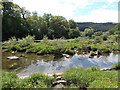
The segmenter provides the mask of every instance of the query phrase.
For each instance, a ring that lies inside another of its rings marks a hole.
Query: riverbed
[[[72,68],[78,67],[82,67],[86,69],[91,67],[92,66],[96,66],[100,68],[108,68],[112,66],[113,64],[118,62],[118,58],[120,57],[120,53],[115,53],[105,54],[98,57],[96,56],[92,58],[89,58],[88,55],[78,54],[76,54],[68,58],[64,57],[56,59],[55,59],[53,55],[46,55],[42,56],[35,54],[18,53],[17,51],[17,53],[13,55],[12,53],[4,52],[2,54],[2,69],[5,70],[15,72],[21,77],[22,76],[27,76],[33,73],[40,73],[47,74],[60,73],[67,69]],[[6,58],[9,56],[18,56],[19,58],[19,60],[10,60]]]

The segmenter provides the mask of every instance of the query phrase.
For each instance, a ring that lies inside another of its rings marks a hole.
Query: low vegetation
[[[68,82],[68,87],[70,86],[71,88],[71,84],[73,86],[75,86],[79,88],[118,88],[118,72],[114,72],[102,71],[95,69],[95,67],[91,67],[93,68],[86,70],[82,68],[72,68],[68,70],[66,70],[63,74],[64,79]]]
[[[15,37],[12,38],[7,41],[4,42],[2,47],[3,49],[3,51],[10,51],[8,52],[14,51],[30,53],[36,53],[41,55],[46,54],[55,54],[57,53],[62,54],[64,53],[72,55],[75,54],[75,51],[85,52],[89,52],[91,56],[94,56],[97,52],[98,54],[103,53],[109,53],[113,51],[120,51],[120,46],[118,46],[117,40],[115,43],[115,39],[112,38],[108,41],[102,41],[104,40],[100,41],[102,42],[96,43],[96,40],[91,39],[84,37],[75,38],[74,40],[70,40],[58,39],[50,40],[45,36],[42,40],[38,42],[34,42],[34,36],[30,36],[30,35],[25,38],[20,39],[16,39]],[[113,41],[114,39],[114,43]]]
[[[120,62],[113,64],[111,68],[116,70],[120,70]]]
[[[112,72],[106,71],[100,71],[100,69],[94,66],[88,69],[78,68],[72,68],[65,71],[64,71],[62,75],[63,79],[67,81],[67,84],[62,86],[64,87],[62,88],[118,88],[118,72],[116,71]],[[54,83],[56,79],[55,77],[49,77],[49,76],[38,73],[35,73],[31,75],[30,76],[23,79],[18,78],[16,74],[12,72],[7,72],[3,71],[2,74],[2,85],[1,83],[2,88],[52,88],[53,81]]]
[[[35,73],[28,77],[23,79],[19,79],[15,73],[11,72],[2,72],[2,86],[1,84],[2,88],[46,88],[50,87],[51,83],[55,80],[54,79],[49,77],[46,75],[41,74],[39,73]]]

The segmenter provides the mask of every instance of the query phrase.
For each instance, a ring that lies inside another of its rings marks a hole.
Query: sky
[[[62,16],[66,18],[68,20],[72,19],[77,22],[98,22],[96,23],[105,22],[112,22],[117,23],[118,21],[118,6],[119,6],[118,4],[119,0],[14,0],[12,1],[22,7],[25,7],[25,9],[31,11],[29,12],[34,12],[34,11],[38,12],[38,14],[42,16],[45,13],[49,13],[49,14]]]

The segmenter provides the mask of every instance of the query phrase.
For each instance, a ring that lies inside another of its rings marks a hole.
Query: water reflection
[[[99,59],[96,55],[94,58],[88,58],[88,56],[75,54],[74,56],[70,58],[66,58],[64,57],[56,61],[54,60],[53,56],[46,57],[45,55],[45,57],[36,55],[35,54],[31,54],[27,55],[28,54],[24,55],[28,57],[23,57],[19,59],[21,60],[8,60],[5,58],[9,55],[7,53],[7,56],[4,52],[3,57],[3,69],[11,70],[10,67],[13,63],[17,63],[14,69],[13,67],[12,70],[16,70],[19,74],[20,75],[28,75],[34,73],[40,72],[41,73],[56,73],[61,72],[69,68],[78,67],[88,68],[92,66],[96,66],[100,68],[104,68],[109,67],[113,64],[118,62],[118,58],[120,55],[120,54],[114,54],[112,53],[108,56],[104,55],[106,56],[100,56]],[[20,55],[18,54],[17,54],[18,56]]]

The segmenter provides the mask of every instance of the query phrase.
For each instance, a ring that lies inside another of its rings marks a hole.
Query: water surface
[[[12,56],[12,54],[10,53],[4,52],[2,56],[2,66],[3,70],[13,71],[17,72],[19,76],[29,75],[33,73],[41,73],[45,74],[47,73],[49,74],[54,73],[58,73],[62,72],[67,69],[69,68],[78,67],[82,67],[86,69],[91,67],[92,66],[96,66],[100,68],[108,68],[112,66],[112,64],[113,64],[118,62],[118,57],[120,57],[120,54],[118,53],[104,54],[104,55],[99,57],[95,56],[94,58],[90,58],[86,55],[80,55],[76,54],[69,58],[64,57],[62,58],[56,59],[55,60],[53,55],[47,56],[49,55],[44,56],[40,56],[35,54],[33,54],[17,53],[16,56],[18,56],[18,57],[23,54],[26,56],[24,57],[20,57],[20,59],[18,60],[11,60],[7,59],[8,56]]]

